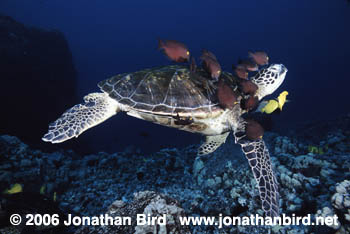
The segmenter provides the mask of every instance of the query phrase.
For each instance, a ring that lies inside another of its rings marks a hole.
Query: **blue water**
[[[52,0],[1,0],[0,5],[0,13],[8,15],[25,24],[48,29],[56,29],[63,32],[69,43],[79,77],[79,97],[98,90],[96,83],[118,73],[130,72],[149,67],[169,64],[168,60],[156,50],[156,37],[180,40],[188,46],[192,54],[198,57],[202,48],[207,48],[215,53],[224,69],[230,71],[231,65],[240,57],[246,56],[249,50],[263,50],[267,52],[272,63],[283,63],[289,70],[285,81],[276,94],[284,90],[290,91],[289,101],[281,114],[273,118],[277,130],[289,129],[299,122],[331,119],[350,112],[349,74],[350,60],[350,4],[345,0],[331,0],[285,1],[281,0],[217,1],[118,1],[110,0],[98,1],[76,0],[72,1]],[[95,150],[112,151],[124,149],[131,143],[145,151],[153,151],[166,146],[181,146],[199,142],[199,136],[159,126],[121,114],[83,134],[81,138],[89,139],[93,143]],[[140,132],[149,132],[149,137],[140,136]],[[57,110],[57,116],[65,110]]]

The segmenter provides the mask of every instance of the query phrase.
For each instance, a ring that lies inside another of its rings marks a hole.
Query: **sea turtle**
[[[131,116],[163,125],[195,133],[200,133],[206,136],[205,143],[199,147],[198,154],[203,155],[213,152],[226,141],[227,137],[232,130],[236,143],[240,144],[244,153],[248,160],[258,185],[263,209],[267,216],[277,216],[279,212],[279,196],[277,182],[272,169],[269,153],[263,139],[249,140],[245,135],[245,122],[242,116],[245,112],[238,103],[231,108],[224,109],[220,106],[215,95],[211,94],[206,87],[204,80],[211,78],[202,68],[192,72],[187,66],[171,65],[143,70],[137,72],[120,74],[100,82],[98,85],[102,92],[89,94],[84,97],[84,103],[76,105],[67,111],[58,119],[49,125],[49,129],[42,139],[48,142],[59,143],[78,136],[86,130],[104,121],[122,110]],[[256,94],[260,100],[264,97],[274,92],[284,80],[287,70],[283,64],[273,64],[268,67],[262,69],[251,79],[258,87]],[[228,72],[222,72],[220,78],[229,84],[231,88],[237,91],[238,79]],[[244,94],[239,97],[241,99]]]

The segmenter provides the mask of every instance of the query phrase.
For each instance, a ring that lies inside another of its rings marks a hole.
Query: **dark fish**
[[[211,77],[217,81],[219,79],[221,72],[221,67],[217,60],[216,59],[215,55],[214,55],[208,51],[204,50],[203,49],[203,53],[201,57],[199,58],[201,58],[203,62],[203,66],[206,71],[211,74]]]
[[[232,69],[236,72],[235,73],[239,78],[244,79],[248,79],[248,73],[245,67],[246,66],[239,64],[241,65],[234,66],[236,65],[232,65]]]
[[[195,73],[197,68],[196,62],[194,57],[192,57],[190,67],[190,71],[191,73]]]
[[[256,64],[257,63],[259,65],[267,65],[269,62],[269,58],[265,52],[261,51],[258,51],[254,53],[250,52],[248,53],[250,58],[252,58]]]
[[[189,61],[190,53],[186,46],[182,43],[174,40],[163,40],[163,41],[159,39],[158,42],[158,48],[163,50],[166,56],[170,59],[176,62],[187,62]]]
[[[140,136],[146,138],[148,138],[150,136],[148,132],[143,131],[139,133]]]
[[[219,102],[222,107],[231,109],[238,103],[237,100],[237,94],[222,80],[220,80],[218,85],[217,94]]]
[[[254,110],[258,105],[259,100],[258,97],[254,96],[250,96],[246,99],[243,99],[242,102],[242,108],[248,111]]]
[[[203,49],[202,52],[202,56],[207,56],[211,58],[216,61],[218,61],[216,56],[211,52],[205,49]]]
[[[252,71],[258,71],[258,65],[255,63],[247,59],[243,60],[240,59],[238,62],[238,64],[242,65],[247,69],[245,70]]]
[[[247,138],[249,138],[251,140],[257,140],[262,139],[264,132],[264,130],[262,126],[257,122],[253,120],[249,119],[250,120],[246,120],[246,127],[245,131]]]
[[[258,86],[256,84],[249,80],[240,80],[240,89],[244,94],[248,94],[253,95],[255,94],[258,88]]]
[[[194,122],[192,118],[193,117],[181,118],[178,113],[176,117],[174,117],[174,121],[175,125],[189,125],[193,123]]]

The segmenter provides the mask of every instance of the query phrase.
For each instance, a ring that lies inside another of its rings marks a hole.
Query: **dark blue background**
[[[125,1],[107,0],[100,1],[74,0],[70,1],[56,0],[0,0],[0,12],[8,15],[23,23],[47,29],[58,29],[64,33],[70,45],[79,77],[79,96],[83,97],[86,93],[98,91],[96,82],[122,72],[130,72],[145,68],[170,63],[157,49],[156,37],[180,40],[186,44],[194,55],[199,56],[201,48],[207,48],[215,53],[225,70],[230,70],[231,64],[236,62],[238,58],[246,55],[249,50],[265,50],[269,54],[271,63],[283,63],[289,70],[285,81],[278,91],[288,90],[291,102],[286,105],[282,113],[274,118],[276,130],[292,128],[297,123],[306,121],[325,120],[349,113],[350,86],[350,44],[350,4],[345,0],[303,0],[287,1],[283,0],[197,1],[139,1],[129,0]],[[199,136],[159,126],[129,117],[124,114],[119,115],[83,134],[81,138],[90,138],[96,150],[111,151],[120,150],[131,144],[146,151],[152,151],[165,146],[181,146],[199,142]],[[147,138],[140,136],[140,132],[147,132],[151,135]],[[58,117],[65,110],[57,110]]]

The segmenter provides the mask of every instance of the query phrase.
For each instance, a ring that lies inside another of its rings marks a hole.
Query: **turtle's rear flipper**
[[[42,140],[48,142],[55,143],[59,143],[78,136],[85,131],[90,128],[97,125],[102,122],[114,115],[119,111],[119,104],[114,100],[104,93],[92,93],[84,97],[84,103],[75,105],[70,109],[65,112],[61,117],[49,125],[49,129],[47,134],[45,134]]]
[[[235,137],[236,143],[239,143],[241,145],[243,152],[248,160],[259,188],[259,192],[262,203],[262,207],[265,212],[266,216],[275,217],[279,216],[279,201],[278,184],[273,171],[270,159],[269,152],[263,140],[261,139],[253,141],[247,140],[241,132],[236,132]]]
[[[226,133],[220,135],[210,136],[206,136],[206,142],[201,145],[198,150],[198,154],[199,156],[208,154],[213,152],[224,143],[225,143],[226,139],[230,132],[226,132]]]

